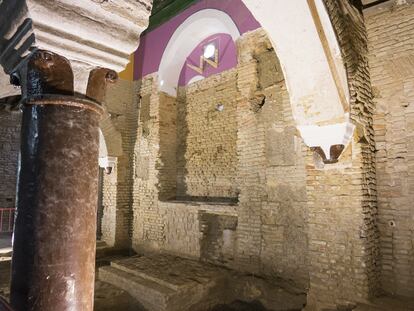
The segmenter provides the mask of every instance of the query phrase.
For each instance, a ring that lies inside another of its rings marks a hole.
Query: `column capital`
[[[75,77],[75,91],[79,93],[85,93],[89,74],[92,69],[98,67],[106,68],[119,72],[123,70],[129,61],[129,56],[138,48],[140,33],[147,28],[152,5],[152,0],[120,0],[116,1],[92,0],[17,0],[13,1],[3,1],[0,5],[0,20],[6,21],[0,28],[0,62],[7,74],[12,74],[27,55],[36,48],[53,52],[66,58],[71,62]]]

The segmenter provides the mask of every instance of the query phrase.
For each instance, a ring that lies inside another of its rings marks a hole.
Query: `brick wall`
[[[158,181],[159,199],[164,200],[172,199],[176,197],[177,193],[177,150],[181,150],[177,143],[177,99],[166,94],[162,93],[159,96],[160,106],[159,117],[160,117],[159,140],[160,149],[157,163],[158,175]]]
[[[237,164],[236,144],[237,136],[237,124],[236,113],[238,92],[236,86],[237,70],[231,70],[220,75],[190,85],[181,91],[178,100],[177,138],[179,147],[177,151],[177,197],[184,197],[237,198],[237,189],[235,183]],[[217,105],[223,105],[223,111],[217,111]]]
[[[0,186],[0,208],[14,208],[15,206],[16,189],[17,175],[18,159],[20,147],[20,137],[21,113],[16,112],[0,111],[0,175],[1,179]]]
[[[386,292],[414,297],[414,135],[414,3],[410,4],[397,5],[379,10],[372,10],[366,13],[366,23],[368,32],[370,53],[369,57],[376,107],[374,115],[374,127],[375,131],[378,193],[379,225],[381,236],[382,272],[382,285]]]
[[[133,150],[135,145],[138,120],[138,114],[137,95],[138,83],[120,79],[114,86],[110,86],[107,91],[105,101],[107,111],[110,115],[110,124],[114,129],[108,135],[103,131],[107,145],[116,145],[122,142],[121,146],[114,169],[110,175],[104,175],[103,188],[103,201],[102,238],[108,245],[120,248],[127,248],[131,246],[132,224],[132,194],[134,169],[134,154]],[[110,153],[109,156],[115,156]],[[118,140],[114,142],[110,140]]]
[[[237,68],[192,84],[180,91],[177,100],[158,92],[156,74],[144,78],[140,92],[140,118],[135,153],[133,248],[139,252],[152,251],[163,251],[189,257],[196,258],[263,275],[278,276],[293,280],[304,289],[308,285],[306,188],[305,177],[305,150],[301,139],[296,136],[289,98],[280,65],[265,32],[261,29],[244,35],[238,40],[239,64]],[[206,196],[220,198],[222,202],[198,202]],[[218,104],[224,104],[223,112],[215,110]],[[183,196],[193,196],[193,201],[183,201]],[[239,204],[227,199],[238,196]],[[169,200],[175,190],[178,200]],[[175,189],[172,176],[176,177]]]
[[[158,188],[159,176],[158,168],[159,160],[160,139],[159,134],[161,125],[159,116],[160,102],[160,96],[157,90],[157,80],[155,75],[149,75],[141,82],[139,108],[140,108],[137,138],[134,150],[135,158],[134,165],[135,169],[133,189],[133,232],[132,245],[134,249],[138,251],[147,250],[159,250],[162,246],[165,240],[165,235],[164,230],[165,226],[164,215],[160,212],[159,205],[159,192]]]
[[[338,163],[324,166],[317,155],[308,152],[307,163],[307,191],[309,214],[309,240],[310,288],[308,295],[308,310],[317,310],[351,304],[368,299],[378,293],[379,263],[379,236],[377,228],[376,185],[374,152],[375,146],[372,121],[373,105],[367,55],[367,43],[365,27],[361,13],[347,1],[324,0],[336,33],[347,72],[350,95],[350,117],[358,129],[350,144],[344,151]],[[358,131],[365,134],[358,136]]]
[[[240,189],[237,260],[238,266],[249,271],[293,280],[305,289],[308,285],[307,250],[307,213],[305,183],[304,146],[301,139],[297,137],[288,94],[279,61],[264,31],[260,30],[245,36],[239,43],[238,87],[242,95],[239,99],[238,110],[238,139],[237,144],[239,160],[238,182]]]

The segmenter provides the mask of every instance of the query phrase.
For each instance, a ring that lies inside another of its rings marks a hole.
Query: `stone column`
[[[95,69],[90,74],[86,96],[74,96],[73,87],[73,73],[68,60],[54,53],[43,51],[38,51],[32,55],[26,68],[22,70],[21,79],[24,102],[21,141],[21,155],[17,199],[17,214],[14,235],[11,290],[11,305],[17,311],[93,311],[93,303],[95,268],[96,222],[99,134],[99,122],[103,109],[99,103],[103,96],[106,83],[115,81],[117,73],[104,69]]]

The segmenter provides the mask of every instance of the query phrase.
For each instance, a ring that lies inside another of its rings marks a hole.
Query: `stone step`
[[[162,279],[155,274],[150,275],[133,267],[130,260],[126,259],[111,262],[111,265],[99,268],[99,279],[104,282],[111,284],[125,291],[139,302],[149,311],[194,311],[193,306],[198,304],[202,301],[209,300],[209,295],[217,286],[217,281],[201,282],[196,278],[184,284],[166,279]]]
[[[268,309],[277,311],[294,310],[302,309],[306,301],[306,295],[301,291],[280,282],[274,283],[267,280],[225,269],[195,260],[187,259],[165,254],[154,254],[144,256],[138,255],[118,260],[111,261],[110,266],[100,267],[99,272],[99,279],[104,282],[109,283],[125,291],[138,301],[149,311],[189,311],[208,310],[218,305],[225,305],[235,301],[244,301],[248,303],[254,300],[258,300]]]
[[[173,296],[177,295],[177,292],[169,288],[152,281],[143,278],[116,268],[112,266],[106,266],[99,269],[99,279],[104,282],[111,284],[127,292],[136,299],[149,311],[171,311],[170,304]]]
[[[133,266],[124,265],[122,261],[111,261],[111,266],[115,268],[123,271],[130,274],[156,283],[166,287],[172,290],[177,291],[184,290],[192,285],[193,284],[189,284],[179,285],[171,283],[153,275],[150,275],[146,273],[136,269],[135,270]]]

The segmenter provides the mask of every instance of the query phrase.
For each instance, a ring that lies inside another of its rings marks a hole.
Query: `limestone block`
[[[268,87],[276,84],[284,80],[284,76],[279,61],[275,61],[275,52],[272,50],[264,53],[261,53],[255,56],[258,62],[258,72],[259,84],[262,89],[264,89]]]
[[[266,135],[267,139],[267,148],[266,152],[268,164],[271,165],[278,165],[282,166],[291,165],[295,165],[295,158],[296,154],[295,147],[295,136],[296,130],[293,126],[282,130],[274,128],[269,128]]]

